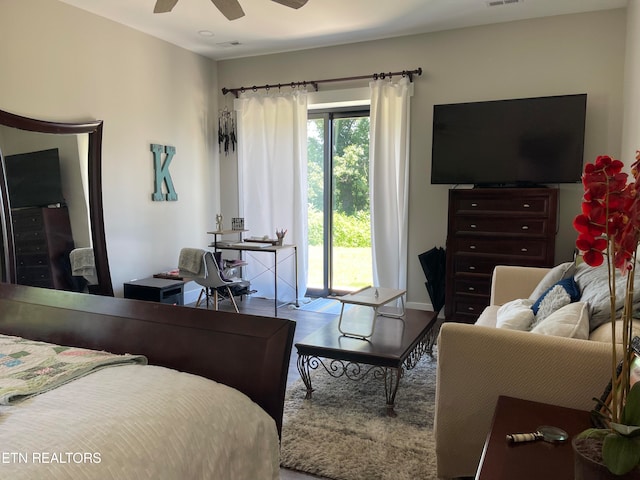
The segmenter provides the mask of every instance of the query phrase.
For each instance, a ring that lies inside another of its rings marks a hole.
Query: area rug
[[[400,383],[396,398],[396,418],[386,417],[384,383],[370,374],[361,381],[330,377],[322,367],[312,372],[313,399],[304,401],[306,389],[300,379],[287,390],[282,434],[281,463],[283,467],[336,480],[429,480],[437,478],[433,426],[436,368],[436,352],[433,357],[425,355],[414,369],[406,371]]]

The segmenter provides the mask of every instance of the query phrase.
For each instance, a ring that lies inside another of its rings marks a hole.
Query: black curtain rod
[[[233,93],[237,99],[239,93],[243,93],[248,90],[255,91],[263,89],[268,90],[272,88],[278,88],[290,86],[292,88],[310,85],[318,92],[318,84],[323,83],[370,79],[376,80],[380,79],[391,78],[399,75],[403,77],[408,76],[409,80],[413,82],[413,75],[422,75],[422,67],[412,70],[406,70],[395,72],[385,72],[366,75],[307,81],[299,81],[282,84],[280,83],[271,85],[269,84],[249,87],[227,88],[222,88],[222,94]]]

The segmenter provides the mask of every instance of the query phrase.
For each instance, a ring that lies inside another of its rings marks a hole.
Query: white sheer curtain
[[[404,77],[397,82],[378,80],[370,83],[371,94],[370,127],[370,197],[373,267],[373,285],[401,289],[406,288],[407,269],[408,227],[409,136],[410,110],[410,84],[408,78]]]
[[[299,297],[303,297],[306,291],[307,260],[307,94],[303,90],[289,93],[244,93],[235,103],[238,127],[238,171],[240,216],[244,218],[248,236],[267,236],[274,239],[276,229],[287,229],[284,244],[296,244],[298,248],[298,275]],[[251,287],[257,291],[256,295],[274,299],[273,253],[245,253],[249,264],[245,268],[245,277],[251,280]],[[294,250],[284,250],[278,253],[278,259],[283,261],[277,265],[278,279],[278,301],[295,301],[295,267],[292,256],[284,260]]]

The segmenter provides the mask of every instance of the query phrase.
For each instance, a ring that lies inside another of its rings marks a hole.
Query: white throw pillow
[[[529,297],[534,302],[551,287],[561,280],[569,277],[573,275],[575,267],[575,262],[565,262],[554,267],[546,274],[536,287]]]
[[[530,328],[534,320],[534,314],[531,308],[533,301],[529,299],[517,299],[506,303],[498,309],[496,319],[496,327],[501,328],[506,328],[515,330],[528,331]]]
[[[584,302],[573,302],[557,310],[548,316],[534,327],[530,332],[540,334],[558,336],[570,338],[585,339],[589,339],[589,313],[588,304]]]

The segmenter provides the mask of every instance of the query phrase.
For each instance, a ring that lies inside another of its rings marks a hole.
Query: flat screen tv
[[[6,177],[11,208],[36,207],[41,207],[54,204],[65,204],[62,189],[58,148],[51,149],[7,156],[5,157]]]
[[[587,94],[568,95],[450,104],[434,105],[431,184],[473,184],[477,186],[528,186],[542,184],[573,183],[580,182],[583,164],[586,102]]]

